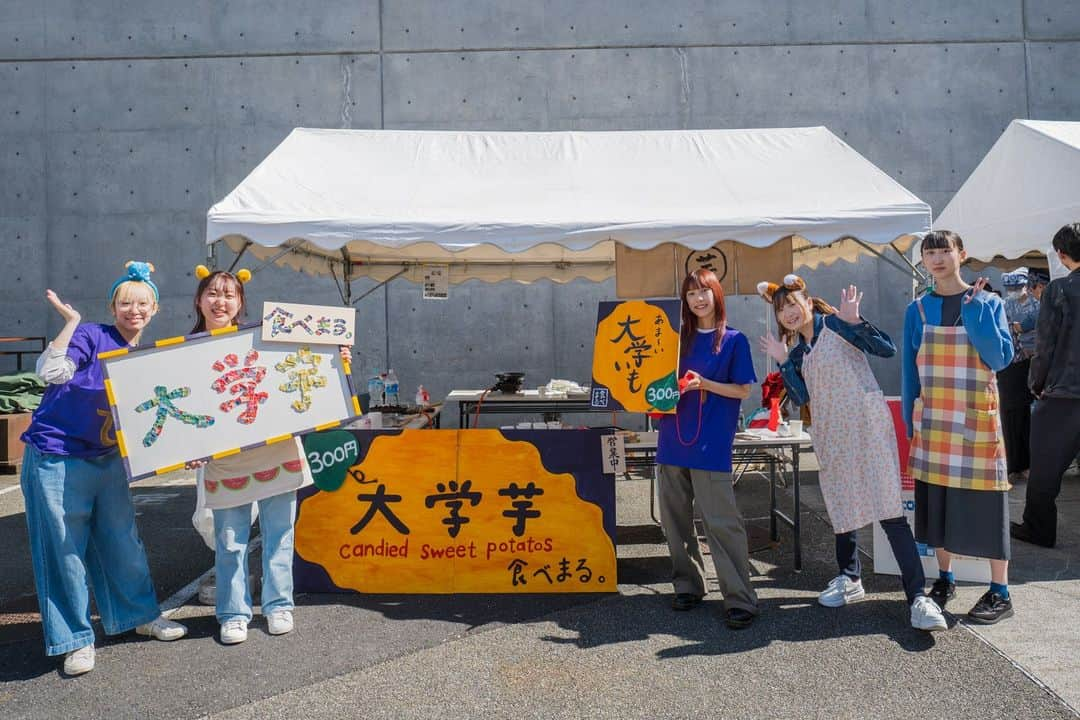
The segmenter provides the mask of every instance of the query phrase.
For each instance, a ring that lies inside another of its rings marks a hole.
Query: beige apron
[[[816,343],[803,359],[802,373],[812,404],[814,450],[820,464],[819,483],[834,531],[838,534],[854,530],[876,521],[898,517],[902,514],[899,461],[894,426],[890,412],[864,353],[827,327],[823,327]]]

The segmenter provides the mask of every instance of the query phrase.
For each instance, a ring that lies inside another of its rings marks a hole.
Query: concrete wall
[[[104,294],[126,258],[147,258],[157,264],[164,309],[152,327],[154,337],[186,332],[192,321],[193,266],[204,258],[204,212],[238,183],[294,126],[513,130],[725,128],[824,124],[939,212],[1012,118],[1080,119],[1080,4],[1066,0],[914,0],[794,0],[770,2],[559,0],[538,3],[503,0],[256,0],[169,2],[162,0],[5,0],[0,26],[0,249],[9,273],[0,287],[0,335],[49,334],[59,329],[40,297],[51,286],[93,319],[106,319]],[[359,319],[368,341],[359,351],[358,375],[391,361],[409,398],[421,381],[439,397],[453,387],[487,387],[495,370],[524,370],[533,386],[554,377],[588,380],[590,335],[597,300],[614,296],[614,283],[464,284],[445,302],[423,301],[416,286],[399,280],[359,302]],[[807,274],[814,291],[834,299],[841,283],[854,280],[866,289],[866,313],[897,336],[910,282],[884,263],[864,260]],[[272,268],[259,272],[249,291],[253,304],[271,296],[309,302],[336,303],[334,283]],[[732,298],[732,321],[756,338],[765,315],[757,298]],[[897,364],[874,363],[887,393],[899,390]],[[0,357],[0,373],[14,368]],[[357,295],[372,286],[360,280]]]

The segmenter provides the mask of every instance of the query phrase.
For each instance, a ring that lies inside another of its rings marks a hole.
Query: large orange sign
[[[593,354],[593,379],[590,406],[596,409],[674,413],[679,396],[676,377],[679,359],[680,300],[632,300],[623,302],[600,302]]]
[[[475,430],[338,431],[304,438],[309,458],[319,486],[337,488],[302,495],[296,526],[296,590],[311,591],[350,589],[370,593],[615,592],[616,588],[614,533],[614,475],[603,475],[600,431],[509,431]],[[318,469],[343,462],[344,481],[319,480]]]

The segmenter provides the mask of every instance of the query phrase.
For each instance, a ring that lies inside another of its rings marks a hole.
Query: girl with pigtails
[[[815,452],[820,463],[819,484],[834,531],[838,574],[819,595],[818,602],[825,607],[839,607],[865,598],[856,539],[857,528],[879,521],[898,562],[913,628],[930,631],[948,628],[940,608],[924,593],[925,577],[911,528],[902,512],[899,465],[892,419],[880,388],[865,356],[893,357],[897,350],[890,337],[860,316],[861,294],[853,284],[842,290],[839,309],[809,294],[804,279],[789,273],[781,284],[759,282],[758,293],[773,307],[781,335],[761,337],[760,348],[778,364],[789,397],[802,406],[813,400],[811,411]]]

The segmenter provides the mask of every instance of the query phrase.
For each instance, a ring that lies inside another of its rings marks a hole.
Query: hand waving
[[[788,350],[785,344],[771,333],[759,339],[759,348],[768,356],[781,365],[788,360]]]
[[[53,290],[49,289],[46,292],[46,298],[48,301],[64,319],[68,323],[79,323],[81,320],[81,314],[69,304],[63,302]]]
[[[963,301],[966,304],[971,302],[975,297],[977,295],[984,290],[989,281],[987,277],[980,277],[975,282],[969,292],[965,294]]]
[[[837,315],[843,321],[850,324],[855,324],[861,322],[860,311],[860,305],[863,293],[859,292],[854,284],[850,284],[848,288],[841,290],[841,300]]]

